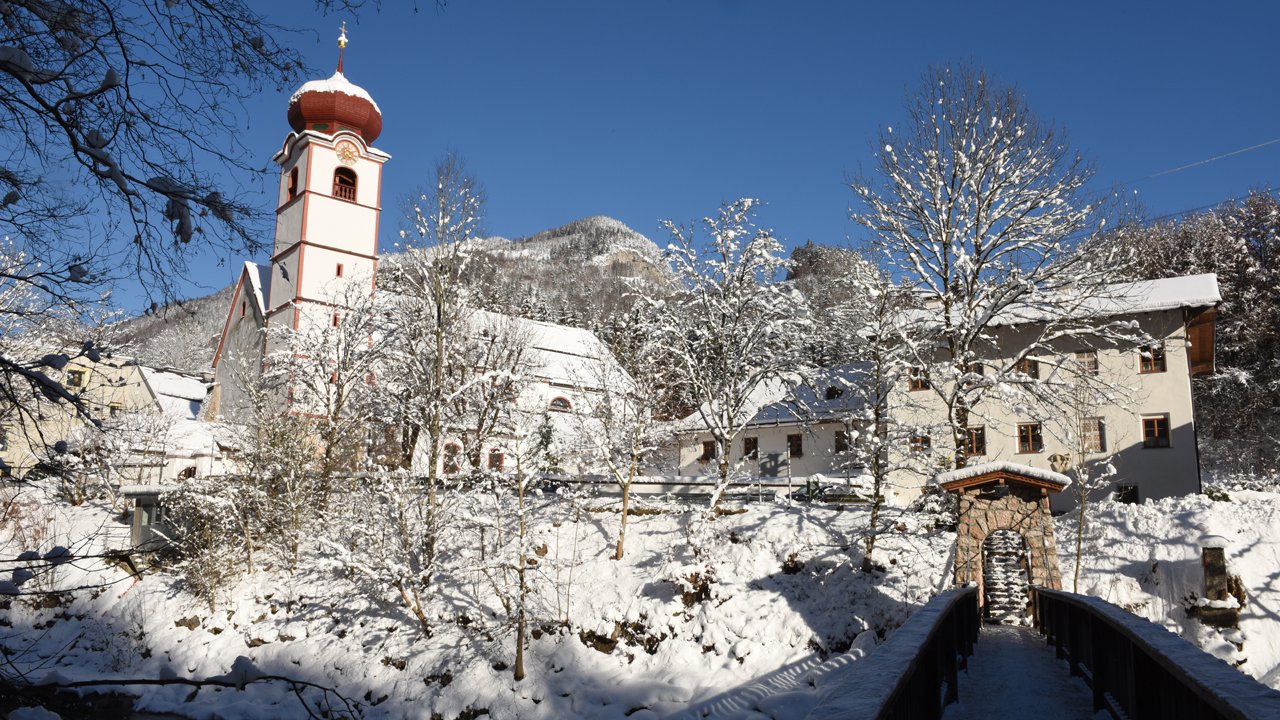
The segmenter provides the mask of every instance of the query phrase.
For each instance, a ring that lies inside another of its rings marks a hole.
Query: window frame
[[[908,444],[909,452],[913,454],[922,454],[931,452],[932,448],[931,435],[926,431],[913,431],[908,438]]]
[[[1039,454],[1044,452],[1043,428],[1040,422],[1017,423],[1017,454]]]
[[[79,369],[71,369],[66,371],[65,382],[67,388],[71,388],[80,389],[84,387],[86,379],[86,371]]]
[[[1142,449],[1163,449],[1171,447],[1171,425],[1168,413],[1145,415],[1141,416]],[[1147,433],[1150,426],[1154,431],[1154,435]],[[1163,425],[1163,432],[1160,431]]]
[[[751,460],[757,460],[759,456],[759,436],[745,436],[743,440],[742,457]]]
[[[922,391],[931,389],[931,384],[923,368],[913,367],[908,368],[908,376],[907,380],[908,390],[912,392],[918,391]]]
[[[710,462],[716,460],[717,456],[717,449],[715,440],[701,440],[702,452],[698,459],[699,462]]]
[[[1138,374],[1157,374],[1167,372],[1167,353],[1163,341],[1158,341],[1151,344],[1140,346],[1138,350]]]
[[[448,442],[442,448],[441,460],[442,472],[447,475],[454,475],[459,474],[462,470],[461,458],[463,449],[459,443],[455,442]]]
[[[1106,424],[1105,418],[1099,417],[1082,418],[1079,431],[1081,450],[1086,453],[1096,454],[1107,452]],[[1096,423],[1096,437],[1094,431],[1086,429],[1086,423]]]
[[[1014,370],[1032,379],[1040,380],[1040,365],[1039,361],[1029,357],[1025,357],[1015,363]]]
[[[552,412],[568,413],[572,412],[573,408],[571,401],[567,397],[561,396],[556,396],[551,399],[548,404],[548,410]]]
[[[966,427],[966,457],[985,457],[987,454],[987,450],[985,434],[985,426],[980,425]]]
[[[486,463],[486,468],[491,471],[503,472],[505,466],[505,453],[501,450],[497,448],[491,448],[487,456]]]
[[[1098,354],[1096,350],[1088,350],[1084,351],[1078,351],[1073,353],[1073,361],[1080,374],[1084,375],[1095,376],[1099,374]]]
[[[799,458],[804,457],[803,437],[803,433],[793,433],[786,436],[787,449],[789,458]]]

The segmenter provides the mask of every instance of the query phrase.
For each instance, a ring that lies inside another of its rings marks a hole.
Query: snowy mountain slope
[[[1086,528],[1080,592],[1099,597],[1165,626],[1274,688],[1280,688],[1280,498],[1279,492],[1227,491],[1220,501],[1201,494],[1134,504],[1106,502],[1096,506]],[[1219,535],[1230,541],[1226,552],[1228,572],[1241,577],[1248,601],[1241,610],[1239,635],[1208,629],[1186,611],[1203,593],[1203,575],[1200,562],[1202,539],[1207,535]],[[1069,515],[1057,519],[1056,528],[1064,588],[1071,591],[1076,521]]]
[[[474,241],[473,253],[476,258],[469,280],[481,288],[486,310],[581,326],[606,323],[613,313],[629,305],[622,297],[637,283],[661,293],[671,285],[670,271],[657,245],[617,220],[597,215],[519,240],[488,238]],[[155,313],[122,321],[115,328],[125,346],[118,351],[147,364],[199,371],[209,368],[226,315],[232,289],[227,287],[212,294],[165,307]],[[396,254],[384,254],[384,260],[394,265]]]

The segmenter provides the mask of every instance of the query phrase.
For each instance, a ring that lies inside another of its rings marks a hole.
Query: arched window
[[[295,166],[290,172],[287,189],[288,199],[291,200],[295,198],[299,192],[299,169]]]
[[[447,443],[443,449],[443,471],[447,474],[458,474],[461,470],[460,457],[462,450],[461,446],[456,443]]]
[[[355,202],[356,198],[357,178],[356,173],[349,168],[343,167],[335,169],[333,188],[333,196],[351,202]]]
[[[549,410],[557,412],[570,412],[572,408],[570,401],[564,397],[554,397],[549,404]]]

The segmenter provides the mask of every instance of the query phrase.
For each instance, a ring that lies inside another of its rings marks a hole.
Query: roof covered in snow
[[[1074,319],[1101,318],[1174,310],[1214,307],[1222,301],[1215,273],[1204,274],[1111,284],[1099,287],[1069,288],[1052,295],[1039,295],[1001,309],[990,323],[996,326],[1043,322],[1066,315]],[[908,312],[908,317],[927,323],[936,319],[937,310],[918,310]]]
[[[1022,464],[1005,461],[994,461],[970,466],[938,474],[932,480],[933,484],[944,485],[974,478],[993,473],[1006,473],[1014,475],[1019,475],[1056,486],[1061,490],[1071,485],[1071,479],[1063,474]]]
[[[249,287],[245,289],[247,294],[252,297],[261,316],[266,317],[266,299],[265,291],[269,287],[270,275],[269,266],[263,266],[247,260],[244,264],[245,273],[249,281]]]
[[[584,329],[484,311],[475,311],[470,321],[479,328],[500,327],[505,331],[515,333],[527,347],[526,354],[531,363],[533,374],[546,382],[573,387],[596,385],[594,379],[601,376],[602,362],[617,364],[611,351],[593,332]]]
[[[1129,315],[1186,308],[1213,307],[1222,301],[1215,273],[1111,284],[1098,290],[1072,297],[1076,291],[1067,291],[1054,300],[1055,308],[1074,307],[1078,317]],[[1045,307],[1028,304],[1010,306],[996,318],[996,324],[1015,324],[1042,321],[1049,317]]]
[[[865,381],[866,363],[853,363],[833,368],[828,368],[805,380],[793,378],[788,381],[776,380],[762,383],[755,388],[744,404],[742,416],[751,418],[746,422],[746,427],[761,427],[798,424],[842,419],[861,410],[864,406],[865,393],[855,391],[858,383]],[[707,429],[703,419],[704,411],[695,412],[674,425],[674,432],[693,432]]]
[[[199,376],[170,369],[159,369],[140,365],[140,370],[161,409],[165,414],[180,420],[196,420],[211,385]]]

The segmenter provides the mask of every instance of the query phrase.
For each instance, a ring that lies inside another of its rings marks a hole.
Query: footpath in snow
[[[998,625],[984,625],[974,655],[968,659],[968,672],[961,671],[958,682],[959,702],[946,707],[943,720],[988,720],[992,718],[1015,718],[1034,717],[1038,720],[1088,720],[1108,717],[1105,712],[1093,713],[1091,691],[1081,682],[1070,677],[1067,667],[1054,657],[1054,652],[1032,629]]]

